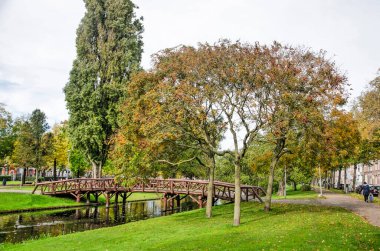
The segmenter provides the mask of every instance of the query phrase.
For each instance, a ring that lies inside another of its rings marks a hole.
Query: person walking
[[[364,200],[366,202],[368,202],[368,197],[370,192],[370,188],[368,184],[365,182],[364,182],[363,188],[362,192],[363,190]]]

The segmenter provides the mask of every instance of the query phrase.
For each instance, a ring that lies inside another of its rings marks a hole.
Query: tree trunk
[[[241,173],[240,161],[236,161],[238,162],[235,162],[235,188],[234,207],[234,218],[233,225],[235,226],[239,226],[240,224],[240,215],[241,193],[241,188],[240,175],[241,177],[240,171]]]
[[[39,183],[38,182],[38,171],[39,170],[35,169],[35,184]]]
[[[286,185],[284,184],[284,180],[281,180],[279,183],[279,189],[277,193],[278,196],[283,196],[285,195],[285,191],[284,193]]]
[[[333,171],[333,188],[335,188],[336,172],[335,168]]]
[[[21,182],[22,187],[25,183],[26,170],[25,166],[22,170],[24,171],[22,171]]]
[[[294,181],[292,182],[293,186],[293,190],[296,191],[297,191],[297,183]]]
[[[346,181],[347,177],[347,169],[345,166],[344,171],[344,192],[347,193]]]
[[[55,157],[53,167],[53,180],[56,181],[57,180],[56,169],[57,165],[57,161]]]
[[[95,179],[98,178],[98,167],[96,163],[94,162],[92,162],[92,173],[93,177],[91,177]]]
[[[278,158],[276,157],[274,157],[271,162],[270,166],[270,170],[268,184],[266,196],[265,201],[265,205],[264,210],[268,212],[271,208],[271,199],[273,191],[273,190],[274,170],[277,164],[278,160]]]
[[[339,186],[336,188],[340,189],[341,181],[341,169],[343,168],[339,167],[338,180],[337,185]]]
[[[207,194],[206,214],[207,219],[212,217],[212,209],[214,197],[214,179],[215,163],[215,159],[216,158],[212,157],[212,164],[210,168],[209,169],[209,180]]]
[[[356,188],[356,183],[357,169],[357,165],[355,162],[354,166],[353,181],[352,185],[353,189],[354,193]]]

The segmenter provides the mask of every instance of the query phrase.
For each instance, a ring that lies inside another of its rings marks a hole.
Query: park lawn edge
[[[206,250],[259,250],[263,249],[310,250],[336,250],[360,249],[367,250],[380,250],[380,228],[371,225],[355,214],[343,208],[309,205],[279,204],[273,205],[273,210],[266,214],[262,209],[264,205],[252,202],[243,202],[242,207],[242,221],[239,227],[232,227],[233,204],[217,206],[213,209],[214,216],[210,219],[205,218],[203,209],[196,210],[134,222],[113,227],[92,230],[53,237],[48,237],[36,240],[32,240],[17,244],[6,244],[0,245],[0,249],[13,250],[31,250],[35,249],[44,250],[95,250]]]

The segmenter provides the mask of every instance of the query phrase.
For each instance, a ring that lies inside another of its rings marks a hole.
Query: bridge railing
[[[204,180],[176,179],[164,179],[154,178],[146,180],[142,180],[129,187],[125,187],[118,183],[112,178],[103,178],[99,179],[87,178],[77,178],[71,179],[57,181],[37,183],[34,192],[39,186],[42,194],[61,194],[76,193],[93,192],[97,191],[102,192],[149,192],[164,193],[179,194],[196,195],[204,197],[207,196],[208,181]],[[234,184],[225,182],[215,181],[214,184],[214,197],[226,200],[235,200],[235,188]],[[257,198],[258,200],[262,201],[260,197],[265,194],[264,190],[261,187],[245,185],[241,185],[241,198],[246,201]]]

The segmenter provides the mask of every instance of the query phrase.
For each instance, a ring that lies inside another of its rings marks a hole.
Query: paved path
[[[0,193],[16,193],[31,194],[32,192],[32,190],[24,190],[12,188],[7,189],[1,188],[0,191]],[[40,194],[40,191],[36,191],[35,194]]]
[[[371,224],[380,227],[380,205],[372,203],[367,203],[361,200],[351,197],[348,195],[332,193],[325,193],[324,195],[327,199],[293,199],[295,200],[287,199],[283,199],[273,200],[274,203],[280,203],[303,204],[316,205],[331,206],[335,206],[344,208],[349,210],[353,212],[367,220]]]

